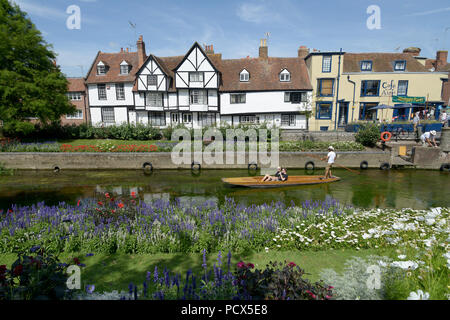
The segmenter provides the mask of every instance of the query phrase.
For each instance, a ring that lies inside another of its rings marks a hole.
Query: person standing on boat
[[[332,177],[331,170],[336,158],[336,153],[334,152],[334,148],[331,146],[329,146],[328,149],[329,153],[328,151],[327,157],[322,158],[321,160],[326,160],[327,162],[327,166],[326,166],[324,179],[327,179]]]

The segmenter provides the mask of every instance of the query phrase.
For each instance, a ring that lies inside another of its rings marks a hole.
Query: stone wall
[[[306,140],[317,141],[331,142],[344,141],[355,141],[355,133],[342,131],[319,132],[311,132],[300,130],[282,130],[280,137],[281,141],[302,141]]]

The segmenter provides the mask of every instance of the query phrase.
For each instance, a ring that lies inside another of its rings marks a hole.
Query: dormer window
[[[97,66],[97,75],[105,75],[106,73],[106,65],[101,61],[100,61]]]
[[[244,69],[244,70],[241,71],[240,76],[240,81],[243,82],[248,82],[249,80],[249,73],[248,71]]]
[[[131,69],[129,64],[124,60],[120,65],[120,73],[121,75],[125,75],[129,74],[130,70]]]
[[[368,61],[368,60],[366,61],[361,61],[361,67],[360,65],[361,71],[372,71],[372,61]]]
[[[282,82],[286,82],[290,81],[290,74],[288,70],[284,69],[280,74],[280,81]]]
[[[406,61],[404,60],[399,60],[394,62],[394,71],[405,71],[406,67]]]

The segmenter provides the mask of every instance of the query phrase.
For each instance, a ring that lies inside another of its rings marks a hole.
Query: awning
[[[396,109],[410,108],[413,106],[410,104],[401,104],[397,105],[391,108]]]
[[[393,106],[385,105],[380,105],[373,107],[368,110],[371,110],[386,109],[394,108]]]

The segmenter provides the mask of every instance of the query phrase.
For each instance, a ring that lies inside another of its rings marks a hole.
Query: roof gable
[[[219,72],[219,71],[211,60],[201,47],[196,41],[184,57],[179,63],[173,70],[173,71],[177,72],[181,67],[185,65],[187,66],[187,70],[182,71],[199,71],[202,67],[202,65],[204,69],[205,67],[204,63],[207,62],[211,66],[212,70],[206,70],[211,71]]]
[[[343,72],[361,72],[361,61],[372,61],[372,72],[400,72],[394,70],[394,66],[396,61],[406,61],[406,66],[405,70],[401,72],[428,72],[430,71],[412,56],[413,55],[402,53],[344,53]]]

